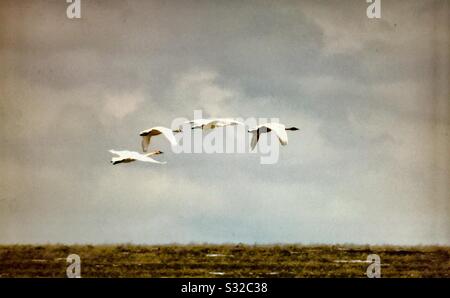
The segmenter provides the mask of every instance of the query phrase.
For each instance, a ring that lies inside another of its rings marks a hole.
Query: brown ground
[[[68,264],[65,260],[69,254],[78,254],[81,259],[81,277],[366,277],[366,269],[369,264],[364,262],[369,254],[379,254],[382,263],[381,272],[382,277],[450,277],[450,247],[427,246],[413,247],[371,246],[312,246],[290,245],[254,246],[240,245],[174,245],[152,246],[130,245],[76,245],[72,246],[56,245],[33,246],[29,245],[0,246],[0,277],[65,277]]]

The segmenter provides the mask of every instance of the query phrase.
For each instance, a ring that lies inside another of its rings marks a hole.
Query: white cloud
[[[234,91],[220,86],[215,82],[219,75],[215,72],[202,70],[200,71],[192,71],[182,74],[177,80],[174,89],[174,97],[177,101],[186,105],[187,110],[201,109],[210,116],[213,117],[224,115],[230,112],[229,109],[230,99],[235,98],[238,94]]]
[[[111,116],[117,120],[121,120],[125,117],[134,112],[138,109],[140,104],[144,102],[144,96],[141,91],[136,91],[131,93],[117,94],[106,94],[103,106],[103,110],[106,115]]]

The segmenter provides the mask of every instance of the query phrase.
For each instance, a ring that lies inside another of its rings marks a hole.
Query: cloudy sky
[[[0,1],[0,174],[0,243],[156,243],[189,242],[429,244],[450,244],[450,195],[449,18],[449,1],[382,0],[382,18],[377,20],[366,18],[366,0],[326,1],[130,1],[82,0],[81,20],[69,20],[66,16],[66,0]],[[300,133],[290,133],[289,145],[281,148],[279,163],[261,166],[258,154],[174,154],[164,140],[155,140],[152,146],[164,150],[165,166],[134,164],[111,166],[109,148],[140,150],[139,130],[158,125],[169,126],[176,117],[192,118],[194,109],[201,109],[206,116],[279,118],[281,122],[302,128]]]

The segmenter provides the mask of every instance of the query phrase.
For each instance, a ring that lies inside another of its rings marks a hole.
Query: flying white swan
[[[145,153],[146,152],[149,146],[151,137],[163,134],[166,138],[171,144],[172,146],[176,146],[177,144],[176,137],[175,139],[174,133],[178,133],[181,132],[181,129],[173,130],[170,129],[165,127],[157,126],[159,127],[154,127],[140,132],[140,136],[142,136],[142,149]]]
[[[121,163],[127,163],[135,161],[140,161],[152,163],[164,164],[167,162],[161,162],[153,159],[149,157],[149,156],[161,154],[164,152],[160,151],[155,151],[145,154],[141,154],[137,152],[130,151],[124,150],[125,151],[108,150],[113,154],[119,155],[117,156],[112,158],[111,163],[114,165]]]
[[[212,118],[210,119],[197,119],[186,122],[184,123],[188,123],[192,125],[191,129],[195,129],[200,128],[204,130],[208,130],[213,129],[217,127],[222,127],[232,125],[244,125],[244,123],[235,120],[230,118]]]
[[[283,124],[279,123],[267,123],[258,126],[252,129],[249,129],[248,132],[252,133],[251,147],[252,151],[256,146],[259,139],[261,133],[267,133],[273,131],[277,136],[280,142],[283,146],[288,144],[288,137],[286,132],[287,130],[294,131],[299,130],[299,129],[295,127],[291,127],[287,128]]]

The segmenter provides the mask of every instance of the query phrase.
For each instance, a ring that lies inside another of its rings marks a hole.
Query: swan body
[[[142,143],[141,141],[143,153],[144,152],[146,152],[148,148],[150,143],[151,137],[156,136],[161,134],[169,141],[172,146],[176,146],[177,142],[174,133],[177,133],[182,131],[180,129],[176,130],[172,130],[168,128],[160,126],[158,126],[142,131],[141,131],[139,135],[142,136]]]
[[[217,127],[222,127],[232,125],[244,125],[243,123],[235,120],[231,118],[213,118],[209,119],[199,119],[193,120],[186,122],[192,125],[191,129],[195,129],[200,128],[204,130],[209,130],[213,129]]]
[[[111,159],[111,163],[114,165],[121,163],[127,163],[137,161],[138,161],[161,164],[165,164],[167,162],[161,162],[153,159],[149,156],[161,154],[164,152],[160,151],[154,151],[146,154],[142,154],[137,152],[124,150],[123,151],[109,150],[109,152],[119,156],[116,156]]]
[[[252,151],[256,146],[260,136],[263,133],[268,133],[272,131],[276,134],[282,146],[283,145],[284,146],[288,144],[288,137],[286,131],[291,130],[289,131],[294,131],[299,130],[298,128],[294,127],[286,128],[284,124],[278,123],[266,123],[261,125],[260,125],[252,129],[249,129],[248,132],[252,133],[251,147]]]

